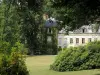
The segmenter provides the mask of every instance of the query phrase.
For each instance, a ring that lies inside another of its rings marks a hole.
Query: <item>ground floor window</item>
[[[60,37],[58,40],[58,45],[62,45],[62,39]]]
[[[79,43],[79,38],[76,38],[76,43]]]
[[[94,41],[97,41],[97,38],[94,38]]]
[[[66,46],[67,42],[67,38],[64,38],[64,43]]]
[[[70,38],[70,44],[74,43],[73,42],[73,38]]]
[[[88,42],[92,42],[92,38],[88,38]]]
[[[82,44],[86,43],[85,42],[85,38],[82,38]]]

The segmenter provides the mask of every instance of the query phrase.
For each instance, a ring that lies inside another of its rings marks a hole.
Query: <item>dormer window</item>
[[[54,22],[50,19],[49,22],[52,23]]]
[[[85,33],[86,31],[86,29],[84,27],[82,30],[82,33]]]
[[[82,29],[83,34],[85,31],[85,29]]]

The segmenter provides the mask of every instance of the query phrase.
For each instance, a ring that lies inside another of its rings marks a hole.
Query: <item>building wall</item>
[[[63,35],[66,33],[64,29],[63,28],[60,32],[59,30],[58,39],[58,46],[61,46],[62,48],[67,47],[73,46],[74,47],[75,46],[84,45],[91,41],[92,42],[96,40],[99,41],[100,39],[100,25],[97,32],[95,28],[95,26],[97,24],[92,24],[90,25],[84,25],[78,29],[72,30],[74,31],[69,31],[69,34],[67,35]],[[72,38],[73,42],[70,41]],[[83,40],[83,44],[82,42]]]
[[[67,47],[73,46],[72,47],[81,45],[85,45],[86,43],[90,42],[90,38],[91,40],[91,42],[97,40],[97,41],[100,40],[100,34],[69,34],[71,35],[58,34],[58,46],[61,46],[62,48]],[[79,40],[79,43],[76,43],[76,38],[80,39]],[[85,40],[85,43],[82,43],[82,38],[86,39]],[[70,43],[71,40],[69,39],[72,38],[73,39],[73,43]]]

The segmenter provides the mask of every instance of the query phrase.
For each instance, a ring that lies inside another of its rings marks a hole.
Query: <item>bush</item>
[[[25,54],[29,53],[28,52],[28,50],[29,49],[25,48],[24,44],[20,43],[21,42],[16,42],[14,46],[11,48],[11,52],[15,51],[13,52],[19,52],[24,55]]]
[[[62,51],[62,47],[60,45],[58,48],[58,51]]]
[[[5,54],[1,56],[0,63],[0,75],[29,75],[27,68],[26,68],[23,56],[19,53],[17,52],[12,52],[11,55],[5,55]]]
[[[3,42],[0,46],[1,50],[0,48],[0,75],[29,75],[29,73],[26,66],[25,61],[25,57],[23,57],[23,55],[26,56],[24,54],[28,53],[27,52],[25,49],[24,45],[19,42],[16,42],[14,46],[13,47],[7,42]]]
[[[11,52],[11,46],[9,42],[1,41],[0,42],[0,53],[1,53],[5,54],[3,53],[10,54]]]
[[[75,47],[67,48],[65,48],[67,49],[59,53],[55,61],[51,66],[50,64],[50,69],[57,71],[72,71],[83,70],[92,69],[96,69],[100,68],[100,41],[96,42],[97,41],[93,42],[92,42],[84,46]]]

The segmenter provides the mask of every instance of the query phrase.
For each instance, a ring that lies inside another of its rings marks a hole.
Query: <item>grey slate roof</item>
[[[56,21],[54,18],[50,18],[48,19],[47,19],[45,23],[45,27],[56,27],[57,26],[57,22]]]

